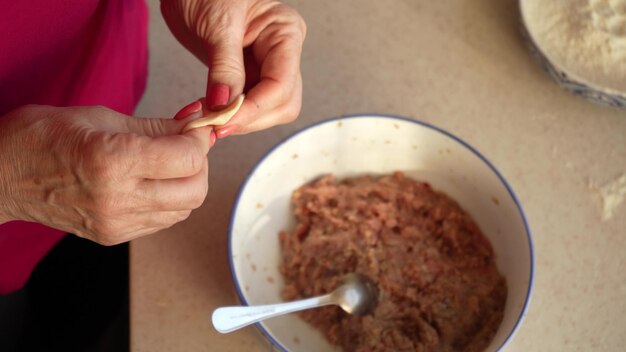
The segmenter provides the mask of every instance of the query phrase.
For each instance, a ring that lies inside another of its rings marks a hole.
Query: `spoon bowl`
[[[355,315],[365,315],[370,313],[376,306],[378,298],[378,291],[372,282],[366,277],[360,274],[353,273],[345,276],[342,284],[332,292],[334,300],[345,312]]]

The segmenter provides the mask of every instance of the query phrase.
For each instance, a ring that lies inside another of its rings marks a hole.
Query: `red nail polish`
[[[211,130],[210,135],[210,147],[213,147],[215,143],[217,138],[216,134],[214,130]]]
[[[210,109],[218,109],[223,106],[227,105],[230,97],[230,89],[227,85],[220,83],[216,83],[211,85],[207,93],[207,104]]]
[[[217,138],[224,138],[230,135],[236,131],[238,127],[238,125],[231,125],[222,128],[217,131],[216,132]]]
[[[201,110],[202,108],[202,103],[199,101],[195,101],[182,108],[174,117],[175,120],[180,120],[184,119],[188,117],[192,114]]]

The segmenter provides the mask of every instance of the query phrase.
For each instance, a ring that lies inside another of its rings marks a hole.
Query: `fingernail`
[[[201,110],[202,106],[201,102],[197,100],[189,104],[180,110],[174,117],[175,120],[180,120],[184,119],[188,117],[192,114]]]
[[[216,134],[214,130],[211,130],[210,135],[210,147],[213,147],[215,143],[217,138]]]
[[[238,127],[238,125],[229,125],[231,126],[227,126],[216,131],[217,138],[224,138],[230,135],[236,131]]]
[[[230,89],[227,85],[220,83],[216,83],[211,85],[207,93],[207,104],[210,109],[218,109],[223,106],[227,105],[230,97]]]

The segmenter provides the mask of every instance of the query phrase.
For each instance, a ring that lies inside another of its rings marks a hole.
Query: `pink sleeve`
[[[43,104],[59,106],[86,105],[102,105],[126,114],[131,115],[145,88],[147,73],[147,32],[148,14],[146,5],[143,0],[31,0],[5,2],[0,13],[0,33],[4,33],[0,42],[0,88],[0,117],[17,106],[28,104]],[[39,261],[64,237],[64,232],[33,223],[17,221],[0,225],[0,294],[10,293],[22,287]]]

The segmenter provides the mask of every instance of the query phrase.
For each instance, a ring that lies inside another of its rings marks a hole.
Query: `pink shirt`
[[[31,0],[27,1],[3,1],[0,7],[0,105],[0,117],[18,106],[26,104],[43,104],[59,106],[86,105],[102,105],[126,114],[132,113],[145,88],[147,73],[147,29],[148,15],[145,3],[141,0]],[[10,293],[22,287],[39,261],[64,236],[64,232],[33,223],[16,221],[0,225],[0,294]]]

